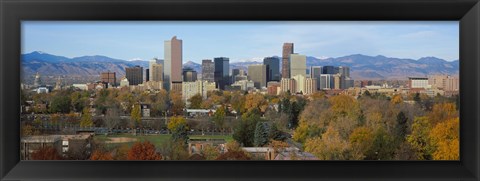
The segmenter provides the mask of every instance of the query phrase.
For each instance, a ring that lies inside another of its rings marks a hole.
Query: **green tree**
[[[70,101],[69,97],[61,95],[57,95],[59,96],[54,96],[51,102],[50,107],[50,112],[53,113],[69,113],[70,111],[71,99]]]
[[[413,100],[418,103],[420,103],[421,102],[420,93],[415,93]]]
[[[254,134],[254,146],[261,147],[268,144],[269,142],[269,127],[267,123],[265,122],[258,122],[256,125],[255,131]]]
[[[379,128],[375,133],[373,143],[369,152],[366,158],[366,159],[371,160],[389,160],[393,159],[396,147],[395,141],[393,136],[386,132],[383,128]]]
[[[405,138],[407,131],[407,123],[408,119],[403,111],[400,111],[397,115],[396,119],[396,123],[397,123],[395,127],[395,135],[400,139],[398,140],[402,142],[406,139]]]
[[[89,127],[93,126],[93,122],[92,117],[89,110],[91,109],[88,108],[84,108],[82,114],[80,123],[80,127]]]
[[[254,145],[254,136],[256,125],[261,119],[259,115],[254,113],[247,113],[243,115],[242,116],[242,120],[240,120],[234,130],[233,138],[244,147],[250,147]]]

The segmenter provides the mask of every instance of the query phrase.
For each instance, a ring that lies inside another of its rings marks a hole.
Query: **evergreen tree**
[[[268,144],[269,140],[269,127],[267,123],[265,122],[258,122],[256,125],[256,127],[254,135],[254,145],[258,147],[261,147],[267,144]]]

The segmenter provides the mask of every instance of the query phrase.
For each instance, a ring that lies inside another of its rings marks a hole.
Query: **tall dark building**
[[[129,83],[129,85],[137,85],[143,83],[143,67],[141,67],[137,65],[138,66],[132,67],[127,67],[126,70],[126,78],[128,79]]]
[[[146,77],[146,81],[145,79],[146,82],[150,81],[150,73],[149,69],[146,69],[146,75],[145,73]]]
[[[183,69],[183,81],[186,82],[195,82],[197,79],[197,72],[191,68],[189,67],[187,67]]]
[[[322,66],[312,66],[310,69],[310,77],[315,79],[316,81],[316,90],[320,90],[321,88],[321,78],[322,70]]]
[[[267,66],[267,82],[272,81],[280,81],[279,65],[279,61],[281,61],[276,57],[265,57],[263,61],[263,64]]]
[[[323,74],[335,74],[339,73],[339,71],[338,67],[330,66],[323,66]]]
[[[205,59],[203,60],[202,61],[202,79],[203,81],[214,82],[214,76],[215,66],[211,59]]]
[[[231,81],[229,82],[234,83],[236,79],[236,77],[240,75],[240,69],[232,69]]]
[[[290,55],[294,53],[294,44],[292,43],[285,43],[283,44],[282,61],[282,78],[290,78]]]
[[[224,90],[225,86],[230,84],[229,71],[229,58],[225,57],[216,57],[218,58],[214,58],[215,69],[214,74],[214,80],[217,85],[218,88],[222,90]]]

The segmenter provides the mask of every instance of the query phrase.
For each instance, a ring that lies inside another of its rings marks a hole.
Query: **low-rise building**
[[[225,152],[226,151],[225,146],[226,141],[223,139],[189,139],[188,142],[188,151],[190,155],[197,154],[202,154],[204,149],[207,145],[211,146],[217,149],[221,154]]]

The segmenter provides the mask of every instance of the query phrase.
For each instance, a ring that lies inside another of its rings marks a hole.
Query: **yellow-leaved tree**
[[[439,123],[431,130],[429,134],[430,140],[432,144],[436,148],[432,155],[434,160],[459,160],[459,118],[453,118],[443,122]]]
[[[456,109],[456,105],[453,103],[442,103],[438,104],[435,104],[433,107],[432,111],[428,114],[428,118],[432,124],[433,125],[453,118],[458,117],[458,113]]]
[[[341,138],[340,133],[332,127],[328,127],[327,131],[321,136],[323,137],[318,137],[308,138],[305,143],[305,151],[313,154],[320,160],[345,160],[349,159],[348,153],[349,151],[349,143]]]
[[[349,141],[351,146],[352,152],[352,158],[355,160],[360,160],[365,158],[367,153],[371,148],[374,142],[375,137],[374,132],[371,128],[367,127],[359,127],[354,129],[352,133],[350,134]]]
[[[89,127],[93,126],[92,116],[91,115],[89,111],[91,109],[87,108],[84,108],[83,111],[81,118],[80,125],[80,127]]]

